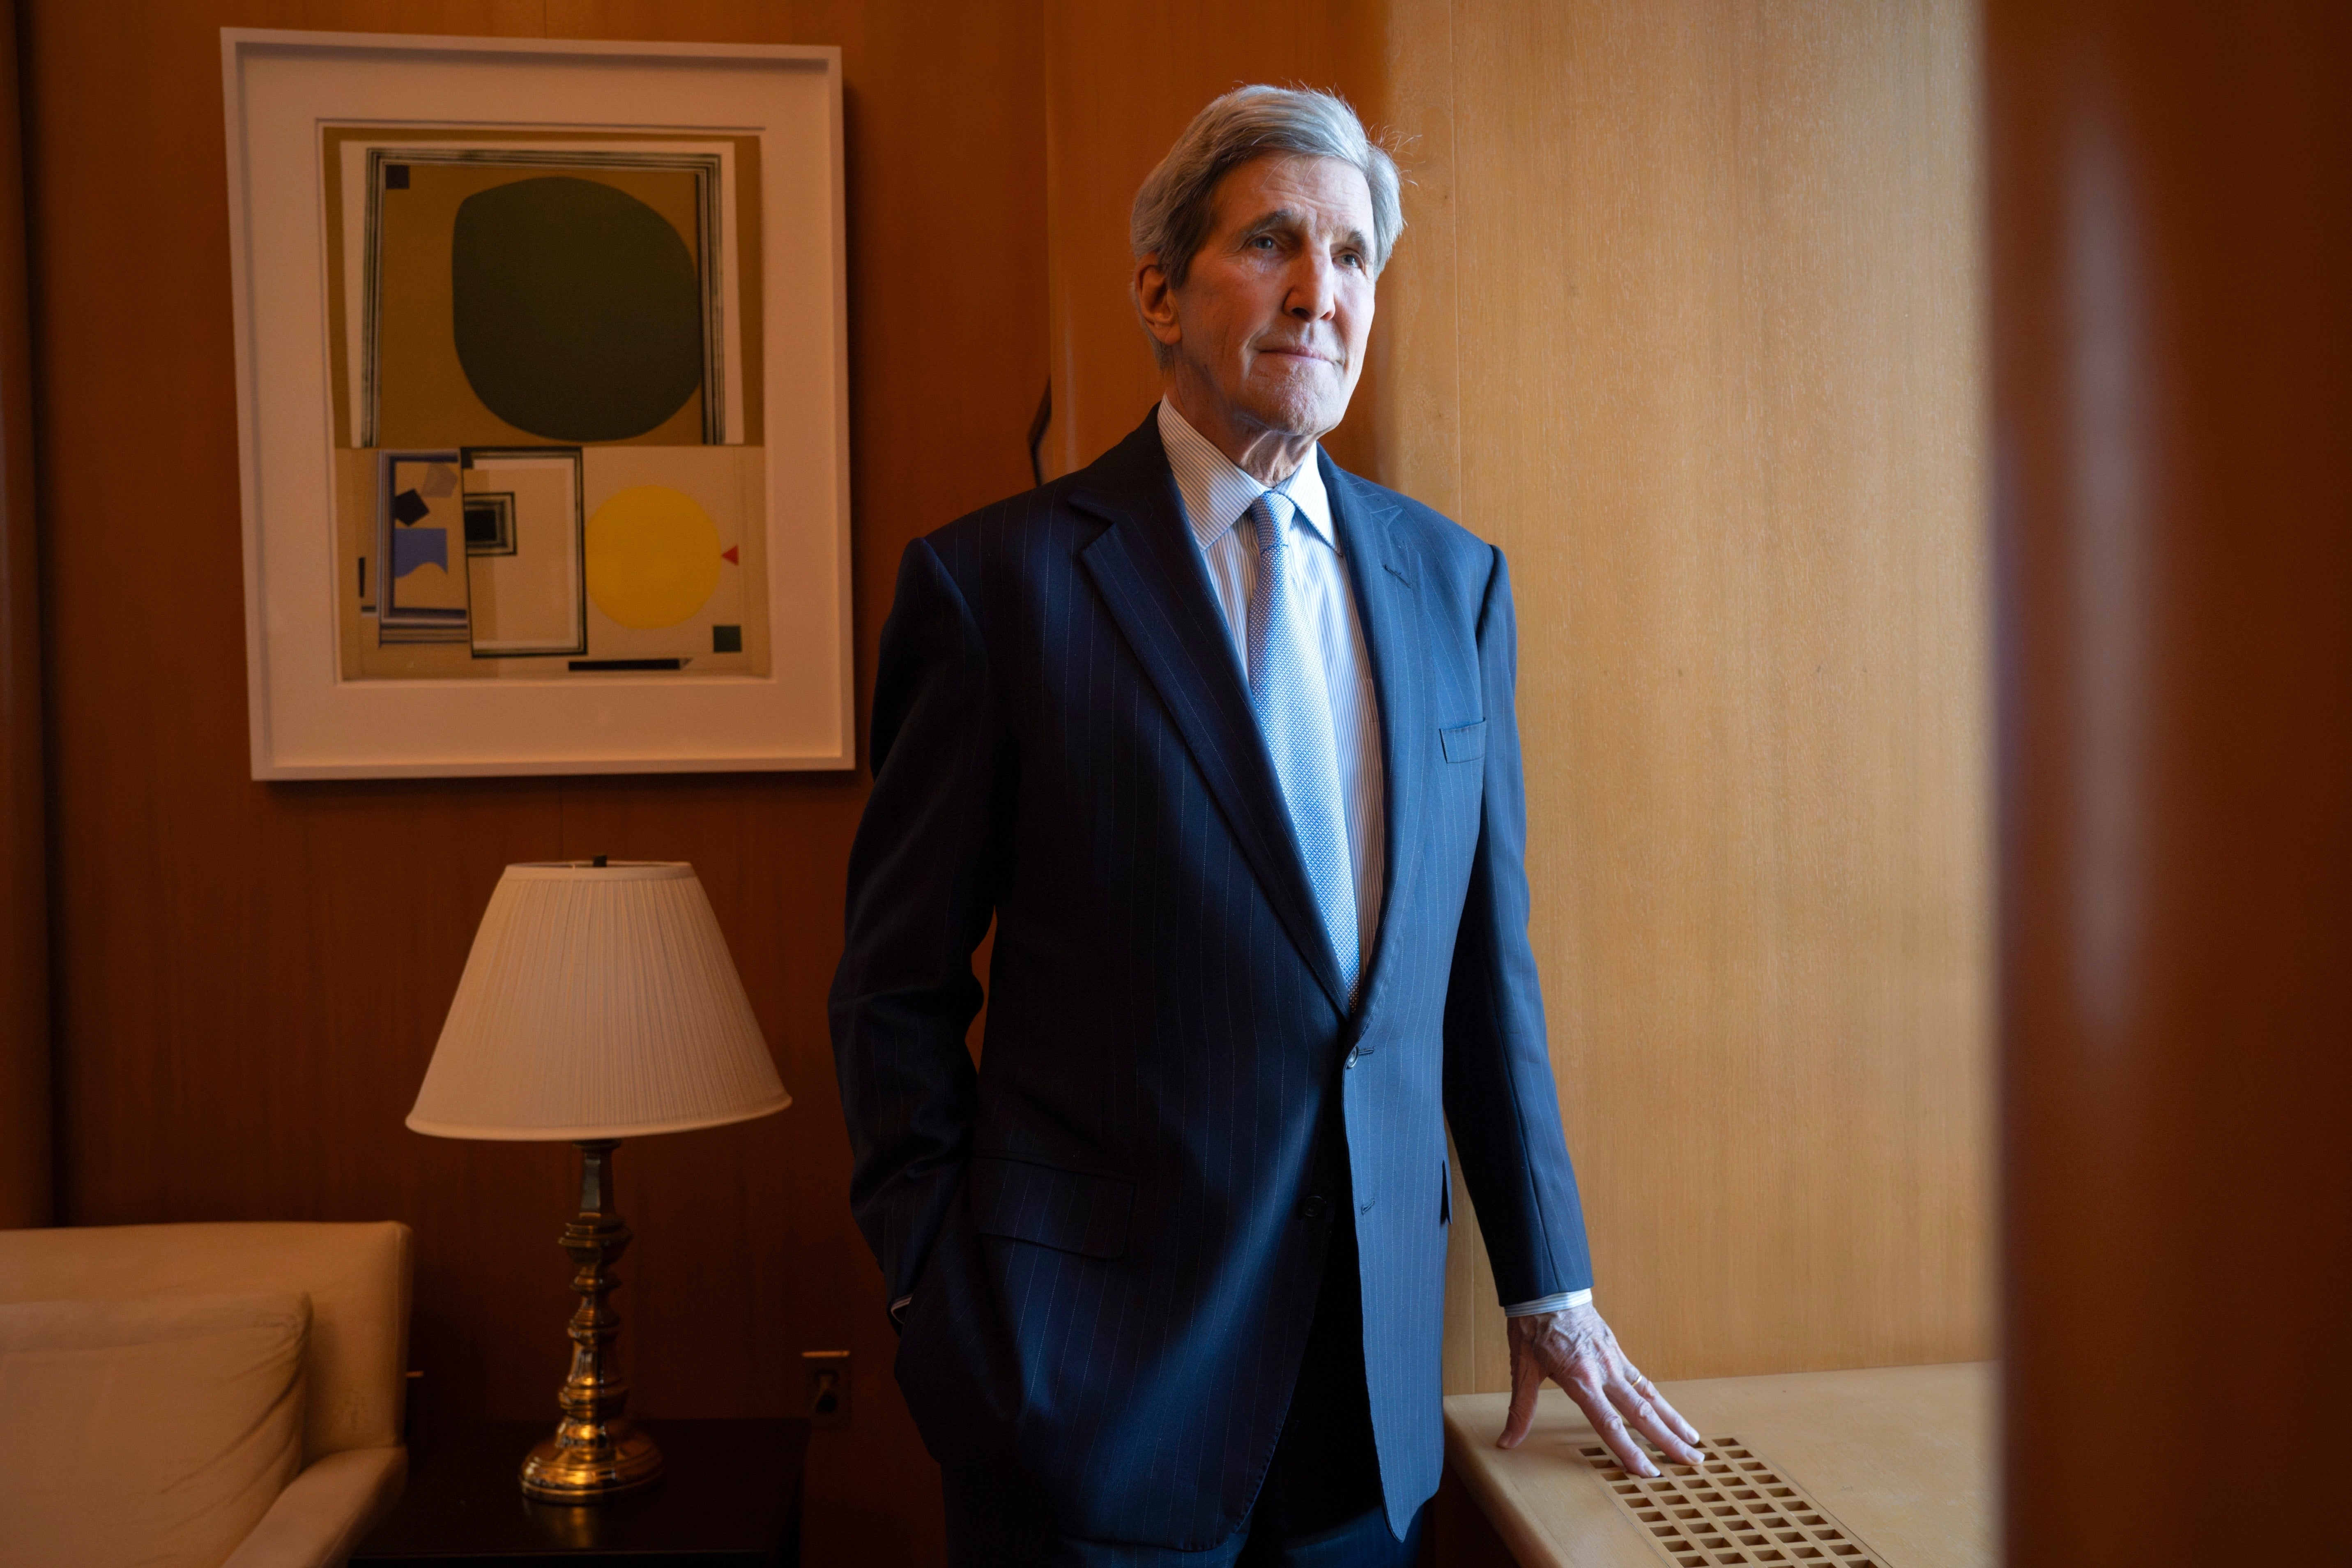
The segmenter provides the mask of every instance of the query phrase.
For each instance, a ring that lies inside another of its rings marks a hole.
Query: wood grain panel
[[[53,1219],[54,1188],[41,625],[25,218],[24,164],[15,6],[0,3],[0,1228],[46,1225]]]
[[[1589,1205],[1601,1307],[1646,1372],[1673,1378],[1982,1357],[1990,1349],[1986,604],[1981,532],[1974,16],[1969,5],[1397,4],[1390,21],[1391,110],[1415,150],[1407,242],[1384,285],[1382,475],[1505,547],[1519,604],[1534,924],[1565,1115]],[[1500,1321],[1473,1226],[1457,1227],[1447,1386],[1506,1387]]]
[[[162,0],[104,5],[27,0],[26,17],[44,543],[48,553],[63,1215],[74,1223],[247,1218],[401,1218],[418,1235],[415,1349],[429,1424],[547,1414],[563,1366],[566,1263],[552,1244],[574,1191],[564,1148],[424,1140],[402,1127],[488,895],[507,861],[589,854],[692,859],[708,887],[795,1106],[759,1124],[632,1143],[619,1156],[623,1209],[638,1231],[619,1299],[638,1408],[677,1417],[795,1412],[803,1349],[851,1348],[863,1366],[856,1426],[811,1446],[809,1562],[939,1562],[936,1478],[898,1398],[877,1274],[846,1213],[848,1158],[824,1022],[848,843],[866,790],[863,775],[256,784],[247,777],[237,490],[217,28],[226,26],[840,44],[847,119],[856,595],[862,693],[905,541],[1028,482],[1024,431],[1045,371],[1043,27],[1034,4],[721,0]]]
[[[2281,0],[2233,7],[2224,27],[2195,5],[2000,0],[1986,8],[1992,365],[2000,528],[2002,989],[2006,1549],[2018,1568],[2095,1561],[2172,1565],[2352,1561],[2352,1531],[2324,1504],[2352,1468],[2352,1351],[2343,1304],[2352,1293],[2352,552],[2343,456],[2352,409],[2351,13],[2339,4]],[[2317,1505],[2267,1509],[2217,1477],[2267,1459]]]
[[[1083,467],[1131,430],[1160,395],[1160,378],[1131,301],[1129,216],[1136,191],[1200,109],[1223,92],[1256,81],[1340,90],[1377,126],[1385,89],[1385,15],[1378,0],[1207,0],[1185,7],[1180,23],[1165,6],[1142,0],[1045,0],[1051,305],[1048,319],[1055,410],[1042,457],[1048,478]],[[1373,372],[1368,368],[1349,419],[1328,443],[1339,460],[1360,472],[1372,472]]]

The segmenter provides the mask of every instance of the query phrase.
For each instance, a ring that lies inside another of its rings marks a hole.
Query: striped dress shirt
[[[1377,696],[1359,615],[1318,462],[1307,461],[1281,486],[1293,505],[1294,588],[1300,626],[1313,640],[1330,715],[1355,889],[1361,973],[1369,972],[1379,926],[1385,881],[1384,784]],[[1269,488],[1239,468],[1163,399],[1158,409],[1159,429],[1191,531],[1200,551],[1244,669],[1247,668],[1247,607],[1259,567],[1255,524],[1242,528],[1257,496]],[[1591,1302],[1590,1289],[1508,1305],[1507,1316],[1531,1315]]]

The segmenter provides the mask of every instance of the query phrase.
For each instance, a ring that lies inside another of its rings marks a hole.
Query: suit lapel
[[[1343,1016],[1349,1005],[1338,963],[1317,912],[1300,850],[1247,694],[1244,673],[1182,510],[1158,433],[1155,411],[1136,432],[1080,476],[1069,497],[1072,505],[1110,524],[1080,555],[1108,608],[1160,694],[1260,884],[1299,952]]]
[[[1381,721],[1384,796],[1385,886],[1370,970],[1364,978],[1362,1016],[1369,1019],[1381,1001],[1393,948],[1402,941],[1400,931],[1419,858],[1421,836],[1410,830],[1419,817],[1428,782],[1434,721],[1431,715],[1427,658],[1417,587],[1419,563],[1390,529],[1395,504],[1324,458],[1322,473],[1329,494],[1372,668]]]

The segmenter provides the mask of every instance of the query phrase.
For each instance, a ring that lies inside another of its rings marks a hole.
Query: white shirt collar
[[[1242,469],[1197,430],[1163,397],[1158,407],[1159,431],[1186,511],[1186,520],[1200,549],[1205,552],[1238,522],[1267,487]],[[1284,489],[1299,519],[1336,552],[1341,554],[1332,521],[1328,497],[1319,472],[1319,447],[1310,454]]]

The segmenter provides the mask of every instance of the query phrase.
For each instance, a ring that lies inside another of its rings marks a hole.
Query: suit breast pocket
[[[1466,763],[1483,759],[1486,750],[1487,722],[1482,720],[1473,723],[1441,729],[1439,732],[1443,755],[1448,763]]]

